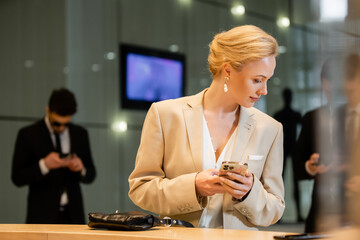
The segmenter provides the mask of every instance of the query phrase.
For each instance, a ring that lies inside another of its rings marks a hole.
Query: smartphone
[[[225,176],[227,172],[232,172],[240,170],[240,174],[244,177],[248,168],[248,164],[246,163],[242,164],[238,162],[224,161],[221,166],[220,170],[219,171],[219,176]]]
[[[315,239],[328,238],[332,236],[329,234],[316,234],[306,233],[304,234],[292,234],[276,235],[275,234],[274,239],[285,239],[289,240],[304,239]]]
[[[60,158],[64,160],[68,160],[73,158],[73,153],[70,153],[66,154],[62,154],[61,153]]]

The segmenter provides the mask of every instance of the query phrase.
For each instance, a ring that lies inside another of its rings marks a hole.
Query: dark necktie
[[[59,134],[55,132],[54,135],[55,133],[55,139],[56,143],[55,150],[57,152],[61,155],[62,155],[62,151],[60,138]]]

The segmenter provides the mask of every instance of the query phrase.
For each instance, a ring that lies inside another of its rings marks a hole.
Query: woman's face
[[[230,79],[227,83],[229,92],[228,92],[238,104],[244,107],[252,107],[254,103],[258,101],[261,95],[267,95],[267,82],[274,73],[274,71],[276,64],[275,56],[269,56],[245,65],[241,71],[237,71],[229,65],[229,69],[225,70],[229,73]]]

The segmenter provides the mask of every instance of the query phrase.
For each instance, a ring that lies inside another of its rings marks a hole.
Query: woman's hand
[[[198,173],[195,178],[195,183],[196,193],[201,196],[211,196],[217,193],[224,193],[225,191],[221,184],[221,180],[218,176],[218,171],[220,170],[214,169],[209,169]]]
[[[243,176],[238,172],[228,172],[226,173],[227,177],[220,177],[221,183],[223,187],[226,191],[227,192],[235,198],[240,199],[250,191],[253,185],[254,179],[253,175],[250,170],[247,170],[245,175]]]

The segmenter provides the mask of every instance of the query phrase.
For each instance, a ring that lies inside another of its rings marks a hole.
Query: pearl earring
[[[224,86],[224,91],[225,93],[229,91],[228,90],[227,82],[229,79],[229,77],[227,76],[224,77],[225,81]]]

